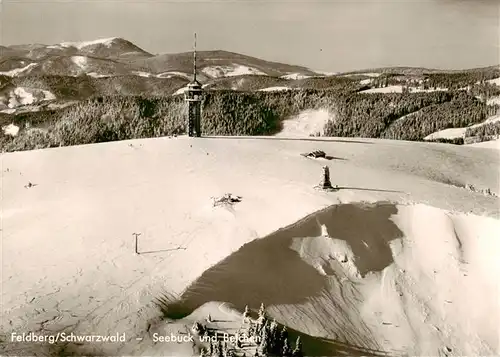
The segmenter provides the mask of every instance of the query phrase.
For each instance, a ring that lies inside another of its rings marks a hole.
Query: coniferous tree
[[[263,327],[261,337],[260,346],[260,352],[265,355],[267,355],[270,351],[270,338],[269,329],[266,324],[266,326]]]
[[[250,312],[247,304],[245,307],[245,309],[243,313],[243,323],[245,323],[250,317]]]
[[[267,327],[267,320],[262,326],[258,327],[258,331],[257,334],[259,337],[261,342],[264,337],[264,333],[265,334],[268,332],[266,331]]]
[[[273,319],[271,323],[269,328],[270,340],[270,350],[273,352],[279,352],[281,349],[279,341],[279,336],[278,325],[275,319]]]
[[[263,303],[262,302],[258,313],[257,326],[257,332],[259,335],[262,331],[262,329],[267,322],[266,312],[265,311],[265,307]]]
[[[258,317],[260,318],[264,318],[266,314],[265,307],[264,303],[261,303],[258,313]]]
[[[302,347],[302,343],[300,339],[300,336],[298,336],[296,342],[295,347],[292,354],[293,357],[303,357]]]
[[[282,343],[286,340],[288,339],[288,333],[286,325],[285,327],[284,325],[281,331],[281,335],[280,338],[282,342]]]
[[[255,338],[256,336],[256,328],[254,323],[250,323],[250,324],[247,331],[247,336],[250,338]]]
[[[283,344],[281,352],[281,355],[284,357],[291,357],[292,355],[292,350],[289,343],[288,338],[287,338],[282,342]]]

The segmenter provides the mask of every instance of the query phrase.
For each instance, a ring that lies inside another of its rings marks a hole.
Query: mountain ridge
[[[37,43],[31,44],[0,45],[0,72],[6,72],[4,61],[25,60],[39,61],[54,56],[69,56],[80,55],[110,60],[122,61],[135,67],[134,70],[149,70],[156,74],[169,71],[182,71],[187,74],[192,72],[192,51],[180,52],[168,52],[157,54],[152,54],[132,42],[120,37],[112,37],[85,41],[68,41],[50,45]],[[280,76],[297,73],[312,76],[327,76],[324,71],[314,70],[305,66],[272,61],[223,49],[197,51],[200,71],[202,71],[204,66],[226,66],[230,63],[253,68],[271,76]],[[354,75],[373,72],[378,73],[393,73],[421,75],[425,73],[447,73],[498,68],[498,64],[484,67],[465,69],[440,69],[406,66],[377,67],[341,72],[329,72],[341,75]],[[224,70],[220,71],[224,75]]]

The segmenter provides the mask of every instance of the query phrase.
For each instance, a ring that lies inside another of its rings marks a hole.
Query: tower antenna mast
[[[201,136],[201,114],[202,92],[203,92],[201,84],[198,82],[196,77],[197,73],[197,35],[195,31],[194,35],[193,58],[193,80],[187,85],[187,89],[185,93],[185,100],[187,104],[188,109],[187,118],[188,120],[187,127],[188,136],[192,137],[194,134],[197,138]]]
[[[197,35],[195,31],[194,36],[194,53],[193,51],[194,61],[193,71],[194,77],[194,81],[196,81],[197,64],[196,62],[197,58],[196,53],[196,49]]]

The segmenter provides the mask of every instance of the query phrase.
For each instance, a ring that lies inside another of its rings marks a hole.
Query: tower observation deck
[[[188,109],[187,120],[188,136],[193,137],[193,136],[200,137],[201,135],[201,105],[203,90],[201,85],[198,81],[196,77],[197,72],[196,53],[196,32],[194,35],[193,67],[193,81],[188,84],[185,93],[185,101],[187,104]]]

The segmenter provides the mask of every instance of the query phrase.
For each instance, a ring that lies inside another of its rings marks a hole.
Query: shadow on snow
[[[277,231],[265,237],[246,244],[238,250],[205,272],[185,290],[179,298],[166,295],[157,298],[157,303],[166,318],[177,319],[185,317],[204,304],[213,301],[222,301],[228,303],[241,312],[247,304],[251,309],[257,309],[263,302],[266,306],[279,305],[296,305],[304,303],[312,298],[328,295],[329,284],[335,272],[331,269],[326,273],[331,275],[323,275],[304,261],[296,251],[290,248],[294,241],[310,237],[319,237],[322,233],[322,224],[326,227],[329,237],[345,241],[351,248],[354,258],[353,262],[362,277],[371,272],[379,272],[392,263],[393,259],[389,243],[393,240],[403,237],[403,234],[390,218],[397,213],[397,207],[392,203],[381,202],[374,204],[350,204],[336,205],[310,215],[292,225]],[[336,341],[318,338],[296,331],[290,334],[300,335],[307,355],[312,356],[355,355],[388,355],[381,351],[368,349]],[[331,316],[332,319],[342,316],[348,316],[347,307],[333,301],[337,316]],[[365,336],[365,340],[375,340]],[[354,332],[357,326],[351,326]],[[369,329],[364,329],[366,335]]]

